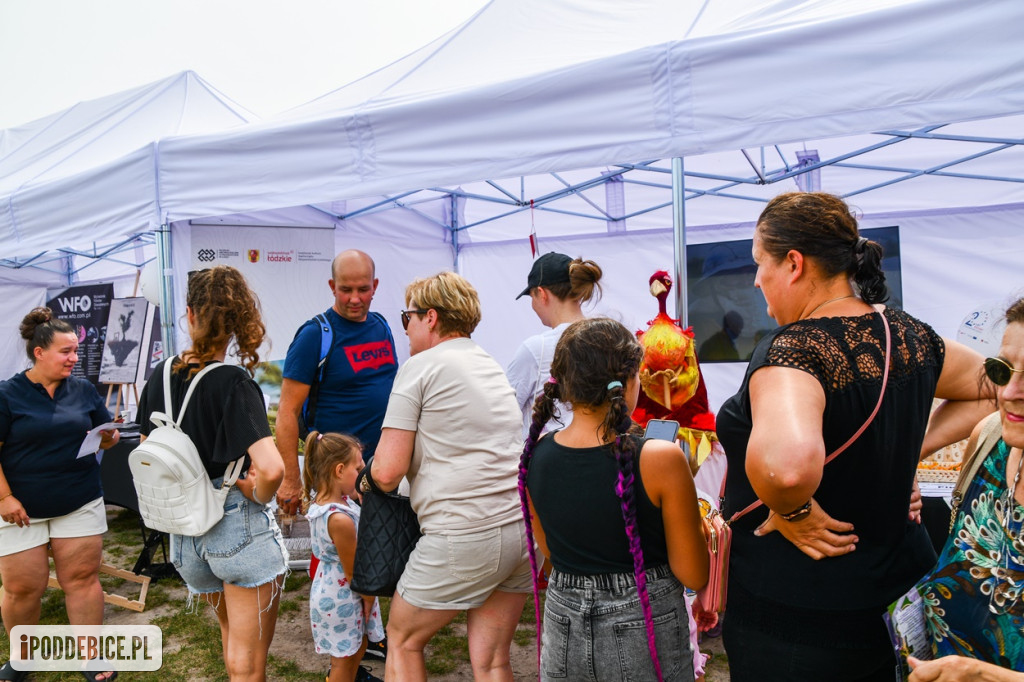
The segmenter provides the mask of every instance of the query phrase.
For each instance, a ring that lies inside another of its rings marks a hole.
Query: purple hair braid
[[[540,675],[540,664],[542,629],[539,599],[539,576],[532,522],[527,493],[527,476],[534,448],[539,438],[541,430],[548,420],[552,409],[552,400],[546,395],[549,389],[545,389],[545,393],[538,397],[535,403],[532,422],[520,461],[518,475],[518,489],[525,526],[531,572],[533,597],[535,610],[536,640],[538,679]]]
[[[616,493],[620,500],[627,538],[634,565],[634,574],[647,634],[648,647],[658,681],[662,682],[663,676],[657,652],[652,611],[647,587],[644,560],[639,529],[637,522],[634,489],[634,480],[635,446],[629,437],[624,437],[620,430],[616,435],[613,449],[619,468]],[[630,444],[624,447],[624,439]]]

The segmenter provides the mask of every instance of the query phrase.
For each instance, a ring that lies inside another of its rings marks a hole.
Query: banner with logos
[[[241,271],[260,300],[270,346],[261,350],[262,360],[282,360],[294,335],[301,324],[333,305],[333,297],[327,281],[331,278],[330,266],[334,256],[334,229],[219,226],[205,226],[193,225],[191,236],[192,254],[190,270],[199,270],[219,265],[230,265]]]
[[[98,284],[75,286],[49,293],[47,305],[54,313],[56,317],[69,323],[78,335],[79,345],[78,353],[79,359],[71,375],[87,379],[98,386],[103,347],[107,332],[108,313],[114,293],[113,283]]]

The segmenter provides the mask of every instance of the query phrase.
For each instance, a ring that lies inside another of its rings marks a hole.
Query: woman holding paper
[[[986,377],[997,387],[998,412],[977,424],[965,451],[978,454],[971,461],[977,468],[964,464],[965,475],[974,474],[964,487],[951,524],[951,531],[936,565],[917,586],[923,597],[924,612],[935,661],[927,662],[911,661],[915,671],[909,678],[915,682],[970,680],[1024,680],[1024,494],[1021,478],[1024,471],[1024,368],[1024,297],[1015,301],[1006,312],[1007,325],[997,356],[985,360]]]
[[[78,457],[80,446],[89,430],[112,420],[101,397],[90,382],[70,375],[78,359],[78,337],[69,323],[55,318],[50,308],[35,308],[23,319],[20,329],[32,367],[0,383],[0,577],[5,591],[0,609],[8,636],[13,626],[37,624],[49,574],[47,545],[52,549],[57,578],[65,595],[67,612],[70,624],[95,625],[102,624],[103,592],[98,576],[102,553],[102,536],[107,528],[98,461],[94,455]],[[0,680],[22,680],[28,673],[12,669],[9,661],[0,668]],[[103,431],[99,447],[105,449],[119,442],[118,430]],[[90,680],[113,680],[117,673],[82,672]]]

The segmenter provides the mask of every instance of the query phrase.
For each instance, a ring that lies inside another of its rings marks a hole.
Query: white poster
[[[261,360],[282,360],[295,333],[301,324],[332,305],[334,300],[327,282],[331,277],[330,266],[334,256],[334,229],[278,227],[201,226],[193,225],[191,237],[192,254],[190,270],[199,270],[219,265],[230,265],[240,270],[259,298],[269,341],[261,350]]]
[[[107,331],[99,371],[99,382],[107,384],[132,384],[136,382],[143,337],[146,325],[148,303],[144,297],[116,299],[111,301],[107,323]]]

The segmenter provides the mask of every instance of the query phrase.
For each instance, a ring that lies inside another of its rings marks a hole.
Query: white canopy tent
[[[88,101],[18,127],[0,130],[0,213],[4,226],[0,257],[0,319],[0,376],[7,377],[26,363],[17,328],[26,310],[46,302],[46,290],[82,281],[115,280],[116,296],[131,295],[137,265],[155,257],[153,233],[137,227],[149,224],[152,199],[159,195],[154,172],[157,140],[169,136],[214,131],[254,120],[255,116],[226,97],[192,71],[186,71],[140,87]],[[86,213],[91,221],[109,226],[97,231],[79,222]]]
[[[737,3],[493,0],[464,25],[386,68],[272,120],[212,134],[166,138],[152,146],[151,186],[131,199],[106,190],[103,171],[87,171],[11,195],[0,207],[0,232],[9,255],[20,258],[85,233],[112,241],[170,226],[175,273],[189,269],[189,223],[334,227],[338,247],[359,246],[375,256],[382,285],[376,305],[396,324],[403,286],[411,277],[455,266],[480,288],[486,318],[477,336],[501,361],[508,359],[521,337],[540,328],[525,302],[512,303],[529,267],[528,235],[534,226],[544,249],[597,259],[608,272],[603,309],[640,328],[655,312],[645,284],[654,268],[669,268],[683,222],[689,242],[748,237],[763,200],[795,187],[797,173],[820,169],[820,188],[849,196],[871,225],[899,224],[903,240],[904,304],[949,335],[970,306],[1000,298],[1018,285],[1018,225],[1024,214],[1020,119],[1024,109],[1024,5],[1008,0],[966,4],[952,0],[879,0],[861,3],[783,0]],[[76,215],[47,216],[46,201],[67,189],[79,192]],[[316,310],[330,303],[326,289],[307,304]],[[674,194],[670,161],[682,157]],[[685,196],[685,212],[672,213],[673,196]]]

